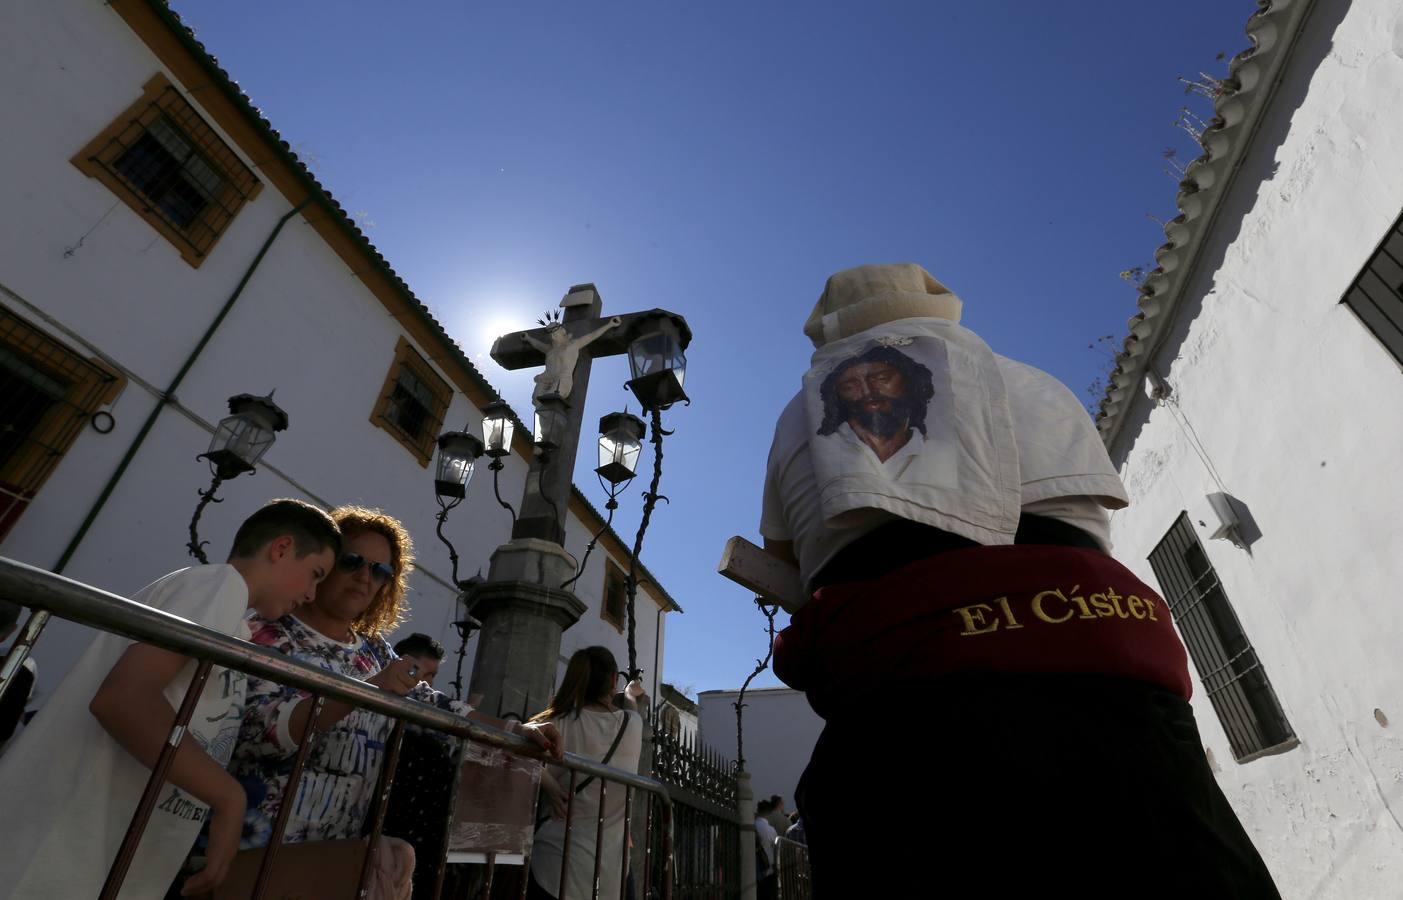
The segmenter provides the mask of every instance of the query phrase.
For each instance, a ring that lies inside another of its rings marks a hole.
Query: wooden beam
[[[527,340],[528,335],[544,345],[550,342],[548,326],[500,336],[494,343],[489,355],[503,368],[511,370],[543,365],[544,354]],[[643,323],[661,314],[680,320],[676,314],[657,309],[619,315],[620,324],[587,345],[581,352],[593,359],[625,354],[631,342]],[[567,324],[567,331],[573,336],[586,334],[611,317],[603,316],[597,319],[581,320]]]
[[[807,600],[798,569],[772,555],[741,536],[734,536],[727,541],[717,569],[718,573],[751,591],[769,603],[777,603],[787,612],[796,612]]]

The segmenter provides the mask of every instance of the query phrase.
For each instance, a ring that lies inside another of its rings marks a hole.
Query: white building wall
[[[1234,762],[1226,736],[1196,679],[1195,712],[1221,784],[1288,898],[1403,897],[1403,656],[1403,605],[1394,601],[1403,572],[1397,524],[1403,493],[1397,455],[1403,444],[1403,392],[1398,365],[1339,300],[1403,206],[1403,10],[1388,0],[1358,0],[1341,16],[1315,18],[1245,165],[1202,260],[1176,331],[1154,363],[1172,387],[1172,404],[1154,407],[1140,396],[1113,450],[1133,502],[1111,520],[1116,555],[1150,584],[1157,584],[1146,558],[1183,509],[1200,521],[1206,493],[1226,489],[1247,505],[1262,535],[1247,552],[1198,534],[1301,742],[1294,750],[1242,764]]]
[[[672,686],[668,686],[659,696],[655,704],[658,710],[658,728],[671,732],[683,742],[691,742],[699,739],[699,729],[698,708],[695,702]]]
[[[681,739],[690,741],[699,738],[700,734],[699,716],[689,712],[679,711],[679,724],[678,735]]]
[[[756,801],[777,794],[783,798],[788,811],[795,810],[795,791],[824,723],[810,707],[804,694],[787,687],[747,689],[743,711],[743,733],[745,765],[751,776],[751,785]],[[700,739],[728,759],[736,759],[736,690],[711,690],[698,693]]]
[[[148,78],[163,67],[110,7],[79,0],[0,5],[0,117],[26,126],[9,130],[0,147],[0,304],[86,356],[85,341],[132,375],[129,384],[110,408],[117,426],[106,436],[85,428],[0,548],[0,554],[43,567],[53,567],[157,401],[291,204],[245,156],[265,187],[238,215],[198,270],[112,191],[72,166],[69,159],[137,98]],[[205,449],[230,394],[273,390],[291,421],[256,473],[226,483],[199,526],[212,560],[222,559],[238,523],[262,502],[280,496],[381,507],[404,522],[414,536],[420,566],[411,578],[411,616],[396,634],[419,630],[439,637],[450,651],[438,687],[448,688],[458,640],[450,624],[456,617],[447,551],[435,537],[433,473],[370,419],[403,329],[299,214],[289,221],[152,430],[67,567],[65,575],[126,595],[166,572],[188,565],[186,526],[209,472],[194,457]],[[487,569],[491,551],[509,538],[510,516],[498,505],[484,464],[445,527],[461,555],[460,576]],[[565,648],[613,639],[622,651],[619,633],[598,617],[605,551],[601,546],[577,586],[591,609],[565,637]],[[40,691],[51,689],[92,635],[78,626],[55,621],[39,644]],[[639,596],[639,664],[651,672],[659,631],[652,599]],[[527,463],[513,454],[501,475],[501,494],[519,507]],[[480,412],[456,392],[444,424],[480,433]],[[586,526],[570,515],[567,547],[578,554],[589,537]]]

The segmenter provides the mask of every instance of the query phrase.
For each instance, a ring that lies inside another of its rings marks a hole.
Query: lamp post
[[[483,442],[467,432],[445,432],[438,437],[436,443],[438,450],[435,483],[436,496],[450,509],[466,497],[466,486],[472,475],[476,461],[484,452]]]
[[[607,495],[605,524],[591,538],[573,576],[560,586],[566,590],[583,575],[590,555],[605,531],[610,527],[614,513],[618,507],[617,495],[634,479],[646,426],[642,420],[626,412],[607,414],[601,418],[599,427],[598,458],[600,464],[595,471]]]
[[[460,618],[453,622],[460,635],[460,647],[458,653],[458,673],[453,683],[457,700],[462,698],[461,668],[468,641],[474,629],[480,627],[480,623],[469,614],[471,586],[481,579],[476,576],[465,581],[459,579],[459,558],[456,548],[443,531],[448,514],[465,499],[467,486],[475,469],[476,462],[485,452],[484,442],[463,430],[442,433],[437,439],[437,457],[435,471],[435,495],[440,509],[436,516],[436,535],[448,549],[451,565],[451,577],[458,594],[454,605],[462,610]]]
[[[541,320],[542,327],[501,336],[492,346],[492,357],[507,370],[544,367],[535,378],[532,458],[510,540],[493,552],[486,582],[477,589],[473,612],[483,623],[471,681],[471,693],[483,693],[485,709],[517,712],[538,708],[548,701],[557,670],[561,633],[582,616],[586,607],[569,589],[583,569],[564,549],[564,529],[592,362],[601,357],[627,355],[632,377],[627,384],[654,420],[653,440],[660,459],[660,411],[688,398],[682,390],[690,332],[683,317],[660,309],[609,317],[602,316],[602,300],[592,284],[572,286],[560,303],[561,312]],[[637,417],[627,416],[601,425],[599,477],[611,484],[610,502],[628,479],[641,454],[643,421]],[[630,601],[630,671],[637,672],[632,635],[633,614]],[[656,499],[658,465],[647,503]],[[634,553],[643,540],[641,528]]]
[[[632,480],[635,475],[646,427],[644,421],[626,412],[608,414],[602,417],[599,424],[598,461],[599,465],[595,470],[602,484],[607,481],[611,487],[605,490],[616,489]]]
[[[230,398],[228,402],[230,414],[218,424],[207,451],[196,458],[208,461],[213,476],[209,488],[198,491],[200,497],[189,525],[190,542],[186,545],[189,553],[203,564],[209,563],[203,547],[208,541],[199,540],[197,530],[199,521],[207,504],[223,502],[214,496],[222,483],[247,472],[252,473],[263,456],[276,440],[276,433],[286,430],[289,421],[286,413],[274,403],[271,392],[265,398],[243,393]]]
[[[504,466],[502,459],[511,453],[511,445],[515,427],[514,417],[508,405],[499,398],[486,404],[483,409],[483,431],[487,456],[491,459],[489,469],[493,474],[493,489],[496,500],[511,516],[514,526],[517,514],[511,504],[502,499],[500,492],[499,475]]]
[[[689,402],[683,388],[686,369],[685,348],[690,338],[684,319],[656,310],[641,319],[628,351],[632,379],[628,384],[646,411],[666,410],[678,401]]]
[[[476,461],[484,452],[483,443],[473,435],[460,431],[443,433],[437,439],[437,462],[435,474],[435,494],[440,510],[436,516],[438,537],[448,549],[451,563],[451,576],[456,588],[461,589],[458,576],[459,558],[455,547],[442,531],[449,512],[462,502],[466,495],[466,486],[472,476]]]

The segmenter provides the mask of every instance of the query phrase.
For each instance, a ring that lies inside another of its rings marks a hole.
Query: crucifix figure
[[[539,406],[542,399],[557,399],[568,403],[574,382],[574,372],[582,349],[620,324],[622,320],[616,315],[599,327],[573,339],[565,326],[557,322],[544,329],[549,340],[543,341],[528,331],[521,335],[524,341],[544,354],[544,371],[534,377],[533,404]]]
[[[561,545],[565,527],[560,514],[571,488],[571,479],[593,358],[625,353],[628,317],[601,317],[601,299],[592,284],[572,287],[560,304],[564,312],[560,321],[548,323],[545,327],[504,335],[495,342],[490,355],[508,370],[543,366],[545,370],[535,376],[532,402],[539,413],[551,413],[565,420],[555,431],[550,462],[538,454],[532,462],[520,511],[513,530],[513,538],[539,538]]]
[[[592,283],[572,286],[560,304],[561,318],[537,328],[500,336],[492,346],[491,357],[507,370],[545,367],[536,377],[532,400],[538,413],[552,420],[551,450],[545,455],[537,453],[528,472],[526,490],[513,532],[513,538],[538,538],[561,545],[564,533],[562,511],[570,495],[573,472],[593,359],[627,355],[631,341],[659,316],[685,322],[670,312],[657,309],[603,317],[601,298]]]

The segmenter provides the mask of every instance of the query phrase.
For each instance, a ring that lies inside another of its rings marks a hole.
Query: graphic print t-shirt
[[[90,702],[114,664],[132,642],[116,635],[100,634],[0,761],[0,796],[5,798],[0,828],[0,899],[97,897],[151,772],[112,739],[88,710]],[[164,785],[120,895],[123,900],[163,898],[210,812],[203,802],[171,784]],[[144,588],[130,599],[223,633],[247,639],[247,585],[232,565],[197,566],[173,573]],[[222,766],[229,761],[242,716],[245,685],[244,673],[214,667],[188,726],[188,735]],[[192,661],[167,687],[164,696],[174,710],[180,706],[196,664]]]
[[[284,837],[287,843],[360,837],[376,786],[393,722],[385,716],[358,709],[314,737]],[[307,692],[254,677],[249,679],[247,707],[231,769],[249,796],[241,847],[247,848],[266,846],[283,799],[297,746],[289,727],[294,710],[309,699]],[[351,642],[336,641],[289,615],[275,621],[252,617],[252,642],[328,671],[366,681],[397,657],[384,638],[355,635]],[[464,715],[471,709],[421,683],[407,696]]]

